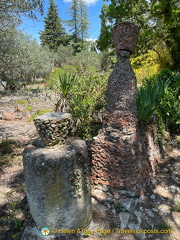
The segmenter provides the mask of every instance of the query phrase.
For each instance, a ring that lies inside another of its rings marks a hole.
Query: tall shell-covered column
[[[117,62],[108,80],[107,97],[107,108],[103,116],[103,127],[98,135],[92,144],[92,175],[93,193],[97,196],[104,196],[105,199],[108,195],[115,195],[119,198],[122,193],[131,191],[132,194],[138,194],[145,182],[148,175],[146,169],[148,169],[148,163],[144,159],[142,143],[139,136],[136,101],[137,91],[136,78],[131,66],[129,59],[130,55],[133,53],[137,43],[139,31],[139,27],[129,22],[124,22],[115,26],[113,30],[112,36],[117,55]]]

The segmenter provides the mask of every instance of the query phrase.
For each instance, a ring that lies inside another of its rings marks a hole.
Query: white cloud
[[[100,0],[83,0],[89,5],[93,5]],[[71,0],[64,0],[64,2],[71,2]]]

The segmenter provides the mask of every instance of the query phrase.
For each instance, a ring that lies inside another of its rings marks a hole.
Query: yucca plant
[[[64,74],[59,74],[59,76],[56,83],[56,88],[59,94],[60,94],[60,98],[57,102],[55,107],[55,111],[59,111],[63,112],[67,111],[69,104],[69,99],[71,91],[77,79],[76,75],[75,75],[71,73],[70,74],[66,73]]]
[[[70,74],[64,73],[66,74],[59,74],[59,76],[58,80],[56,84],[57,89],[59,90],[64,98],[67,98],[73,86],[73,85],[77,79],[76,75],[75,75],[71,73]]]
[[[149,118],[154,112],[156,108],[156,105],[162,95],[167,87],[169,83],[170,79],[163,81],[160,80],[152,84],[148,84],[139,88],[138,90],[137,101],[137,106],[139,114],[138,117],[139,121],[141,121],[146,122]]]

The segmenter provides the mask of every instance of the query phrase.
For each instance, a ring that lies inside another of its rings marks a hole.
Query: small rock
[[[172,212],[172,216],[174,221],[177,225],[178,227],[180,224],[180,213],[178,212]]]
[[[175,168],[179,166],[179,163],[176,163],[172,165],[175,167]]]
[[[155,212],[158,212],[158,209],[154,208],[151,209]]]
[[[147,215],[153,218],[154,216],[154,215],[151,210],[146,210]]]
[[[129,229],[136,230],[141,230],[141,227],[140,229],[139,225],[132,223],[131,223],[128,225]],[[135,234],[138,239],[143,240],[147,239],[145,234],[143,233],[139,234]]]
[[[148,239],[152,239],[154,237],[153,234],[149,234],[148,237]]]
[[[125,212],[121,212],[120,214],[119,212],[119,218],[121,223],[120,227],[121,229],[125,229],[127,227],[129,218],[130,216],[130,214]]]
[[[125,199],[120,199],[119,202],[124,209],[128,211],[128,212],[133,211],[134,206],[135,208],[135,203],[133,199],[131,198],[127,199],[129,198]]]
[[[125,196],[128,197],[135,197],[136,196],[136,192],[134,191],[130,191],[120,190],[119,192],[120,194]]]
[[[116,210],[114,209],[112,209],[111,212],[115,215],[116,214]]]
[[[179,188],[173,185],[171,186],[170,187],[171,192],[176,193],[174,192],[179,191]]]
[[[171,212],[170,209],[172,208],[170,206],[165,204],[162,204],[158,207],[161,212],[166,213],[167,213],[167,214]]]
[[[168,172],[168,169],[166,168],[162,169],[166,172]]]
[[[142,194],[139,198],[139,203],[141,203],[145,200],[145,196],[143,195]]]
[[[107,204],[108,209],[111,209],[111,205],[109,204]]]
[[[138,220],[138,223],[141,224],[142,220],[141,218],[142,216],[141,212],[140,212],[136,210],[135,209],[134,213],[136,216]]]
[[[138,204],[139,200],[137,197],[134,202],[135,202],[135,206]]]
[[[155,198],[157,197],[153,194],[149,197],[153,200],[157,199]]]

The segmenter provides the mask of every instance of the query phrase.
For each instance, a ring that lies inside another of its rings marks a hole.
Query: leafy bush
[[[12,152],[12,147],[11,149],[12,146],[11,145],[12,141],[8,139],[7,135],[6,138],[6,140],[2,140],[2,142],[0,144],[0,153],[3,154],[7,154],[11,152]]]
[[[171,135],[178,134],[180,131],[180,74],[176,72],[173,72],[168,69],[164,69],[158,74],[153,77],[144,79],[142,87],[139,90],[137,105],[139,110],[139,121],[146,120],[154,113],[155,109],[156,111],[157,121],[160,128],[162,132],[162,124],[165,124],[165,129],[170,131]],[[161,90],[164,88],[164,91]]]
[[[57,63],[59,67],[63,67],[61,66],[65,64],[70,64],[73,56],[73,49],[72,45],[65,46],[61,45],[60,45],[57,50],[55,57]]]
[[[94,112],[99,111],[103,109],[105,105],[105,91],[107,83],[107,74],[102,72],[100,73],[91,73],[87,74],[87,72],[83,72],[81,76],[82,77],[79,77],[77,82],[72,91],[72,97],[70,103],[70,112],[74,118],[79,120],[79,122],[77,132],[78,136],[85,138],[87,137],[90,138],[96,134],[100,126],[98,123],[96,125],[93,121],[93,116]]]
[[[49,86],[57,93],[59,98],[56,104],[55,110],[61,111],[64,110],[70,112],[77,123],[77,135],[83,138],[90,137],[94,136],[97,132],[100,126],[99,123],[93,123],[93,116],[94,112],[101,110],[105,104],[105,91],[107,83],[108,73],[104,72],[97,72],[94,67],[87,69],[82,69],[78,72],[74,66],[70,65],[64,65],[62,69],[55,68],[53,73],[49,77]],[[61,107],[65,105],[66,109]]]
[[[29,36],[25,35],[15,30],[7,35],[0,36],[0,59],[1,57],[0,66],[0,82],[6,89],[15,90],[20,88],[36,78],[43,77],[51,71],[52,65],[52,58],[51,54],[48,49],[42,47],[33,39]]]
[[[149,84],[147,84],[143,86],[138,89],[137,104],[139,115],[138,114],[139,121],[147,121],[152,114],[153,114],[155,110],[159,100],[167,87],[169,83],[169,79],[165,80],[167,81],[160,80],[156,82]]]

